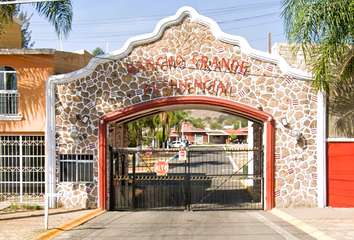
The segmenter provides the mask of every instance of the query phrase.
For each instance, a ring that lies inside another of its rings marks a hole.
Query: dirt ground
[[[0,240],[13,240],[32,239],[45,232],[44,225],[44,210],[34,210],[32,211],[3,212],[0,212]],[[94,210],[72,209],[50,209],[49,212],[48,231],[66,222],[79,217],[83,215],[88,213]]]

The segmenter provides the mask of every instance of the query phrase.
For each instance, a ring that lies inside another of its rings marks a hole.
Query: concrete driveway
[[[55,239],[155,239],[204,239],[221,240],[232,239],[313,239],[313,238],[284,221],[268,212],[258,211],[226,211],[184,212],[166,211],[162,212],[156,211],[144,211],[140,212],[107,212],[78,227],[71,230],[59,236]]]

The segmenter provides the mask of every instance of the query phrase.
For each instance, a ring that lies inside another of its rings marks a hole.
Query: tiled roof
[[[245,128],[240,128],[236,130],[226,130],[227,133],[231,135],[231,134],[236,135],[248,135],[248,127],[243,127]]]

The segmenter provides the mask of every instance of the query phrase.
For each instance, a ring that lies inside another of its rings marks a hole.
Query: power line
[[[266,37],[256,39],[250,40],[247,42],[252,42],[262,40],[270,38],[268,36]],[[276,35],[272,35],[272,37],[282,36],[284,34],[274,34]]]
[[[267,14],[253,16],[244,18],[232,19],[234,20],[220,21],[216,23],[221,24],[227,23],[234,22],[235,22],[247,20],[260,18],[267,17],[274,15],[279,15],[279,12],[275,12]]]
[[[166,14],[162,15],[156,15],[143,17],[131,18],[123,18],[125,19],[120,18],[98,19],[90,21],[90,20],[75,21],[75,26],[83,26],[102,25],[123,24],[121,25],[130,24],[144,24],[158,21],[165,17],[173,15],[174,14]],[[271,7],[273,3],[273,5],[278,4],[278,2],[274,2],[270,4],[258,4],[239,6],[218,9],[205,11],[200,11],[201,15],[206,13],[210,16],[217,15],[223,15],[228,12],[235,13],[240,11],[244,12],[245,9],[249,9],[253,11],[258,7],[262,7],[262,11],[266,7]],[[266,17],[270,15],[279,14],[279,11],[274,13],[269,14],[254,16],[242,19],[237,19],[225,21],[225,23],[229,21],[235,21],[248,20],[253,18],[257,18]],[[37,25],[43,25],[43,22],[37,22],[33,21],[30,23]],[[224,23],[223,21],[218,23]]]

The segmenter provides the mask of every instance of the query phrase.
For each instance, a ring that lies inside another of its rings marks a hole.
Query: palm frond
[[[34,4],[37,11],[38,11],[39,15],[43,16],[53,25],[58,36],[62,36],[62,37],[66,38],[72,29],[72,20],[73,14],[71,0],[65,1],[43,2],[39,2]]]
[[[283,0],[282,3],[283,10],[281,15],[284,20],[286,35],[289,42],[302,46],[292,51],[301,49],[304,53],[305,59],[308,66],[314,77],[313,85],[318,89],[324,89],[328,92],[330,82],[340,79],[341,67],[345,66],[345,59],[351,58],[348,54],[348,46],[353,45],[354,25],[354,15],[349,13],[354,12],[354,3],[350,0]]]
[[[17,10],[17,6],[13,4],[8,4],[10,5],[0,5],[0,37],[6,30],[6,26],[9,26],[7,25],[12,24],[12,18],[15,14]]]

